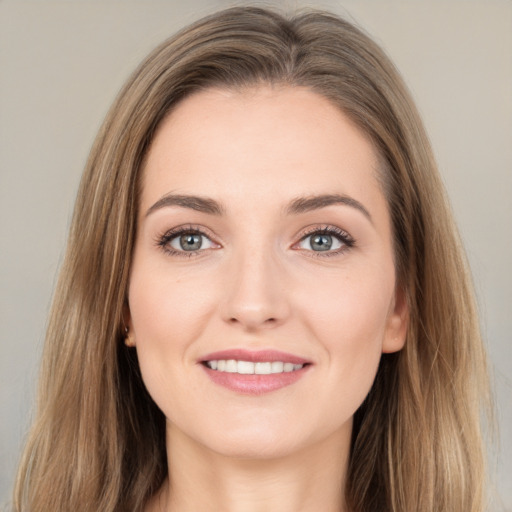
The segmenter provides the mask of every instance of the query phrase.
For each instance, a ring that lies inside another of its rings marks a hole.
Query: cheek
[[[350,403],[353,410],[357,409],[370,389],[376,374],[382,352],[394,291],[394,279],[385,276],[394,276],[393,272],[389,273],[374,272],[368,269],[360,274],[354,271],[350,273],[350,277],[342,277],[328,281],[328,287],[309,287],[316,292],[310,294],[308,300],[305,296],[301,307],[304,312],[303,317],[307,319],[307,328],[322,346],[328,369],[328,381],[333,389],[337,390],[337,399],[341,403]]]
[[[187,271],[173,271],[166,262],[155,261],[149,260],[147,264],[143,260],[138,266],[136,258],[130,281],[129,296],[130,312],[137,344],[163,345],[163,348],[169,349],[169,341],[174,348],[184,344],[198,332],[202,323],[201,319],[210,311],[213,300],[211,296],[212,288],[210,281],[202,279],[195,273]]]
[[[180,277],[154,265],[135,265],[131,276],[129,292],[129,301],[131,321],[141,373],[146,386],[156,403],[165,411],[172,408],[172,404],[168,403],[172,396],[179,395],[179,389],[187,377],[186,372],[194,363],[188,348],[201,336],[205,324],[211,316],[212,306],[215,302],[211,295],[211,288],[203,285],[199,286],[198,280],[182,272]],[[169,393],[169,389],[178,390],[178,393]]]
[[[381,344],[385,333],[394,294],[394,273],[393,266],[373,268],[369,265],[359,268],[351,268],[346,271],[326,276],[321,280],[313,280],[303,283],[301,288],[308,293],[303,293],[300,307],[303,311],[303,317],[308,319],[311,326],[318,330],[320,336],[328,345],[331,352],[336,353],[336,347],[343,345],[355,345],[354,348]]]

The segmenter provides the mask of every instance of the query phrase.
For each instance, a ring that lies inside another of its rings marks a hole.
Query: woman
[[[478,328],[469,275],[424,129],[407,91],[390,61],[366,35],[345,21],[325,13],[308,13],[289,19],[259,8],[233,8],[197,22],[155,50],[128,81],[110,112],[93,147],[78,196],[67,251],[53,305],[43,363],[38,412],[19,473],[15,510],[180,510],[481,511],[484,507],[484,455],[480,425],[481,406],[487,397],[486,363]]]

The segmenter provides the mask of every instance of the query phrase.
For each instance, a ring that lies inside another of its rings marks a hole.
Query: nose
[[[290,306],[287,293],[285,279],[285,273],[276,256],[267,251],[261,250],[246,250],[241,254],[236,255],[230,263],[229,276],[227,280],[221,311],[224,321],[248,331],[254,331],[278,326],[284,323],[290,315]]]

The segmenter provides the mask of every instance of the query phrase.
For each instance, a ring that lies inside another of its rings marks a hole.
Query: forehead
[[[288,197],[309,194],[340,193],[354,195],[364,201],[374,202],[377,195],[382,196],[378,182],[379,167],[377,154],[371,142],[344,113],[324,97],[305,88],[285,86],[275,87],[266,86],[240,90],[210,89],[196,93],[179,103],[161,124],[149,150],[143,172],[142,209],[166,193],[173,192],[212,195],[227,201],[243,198],[247,201],[285,201]]]

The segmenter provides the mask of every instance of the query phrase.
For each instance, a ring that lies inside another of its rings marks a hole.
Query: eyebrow
[[[369,211],[357,200],[349,196],[337,194],[327,194],[323,195],[317,195],[297,198],[292,200],[286,211],[287,214],[299,214],[339,204],[348,206],[359,210],[371,222],[373,222]]]
[[[167,194],[150,207],[146,213],[146,217],[157,210],[165,207],[178,206],[184,208],[190,209],[204,213],[214,215],[221,215],[224,213],[224,209],[221,204],[211,198],[187,195],[183,195]]]
[[[372,223],[372,218],[368,210],[357,200],[349,196],[337,194],[324,194],[296,198],[291,201],[284,212],[289,215],[295,215],[324,208],[333,205],[345,205],[359,210]],[[164,196],[151,206],[146,213],[146,217],[155,211],[165,207],[179,206],[178,207],[190,209],[204,213],[219,216],[225,214],[225,209],[222,204],[215,200],[207,197],[190,195],[178,195],[170,193]]]

